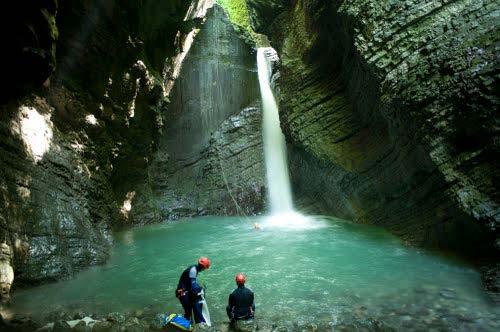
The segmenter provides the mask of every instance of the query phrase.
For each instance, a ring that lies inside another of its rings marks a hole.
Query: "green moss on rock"
[[[256,34],[252,28],[249,13],[247,7],[246,0],[216,0],[217,3],[224,8],[228,15],[231,22],[238,27],[239,27],[249,34],[253,40],[256,40]]]

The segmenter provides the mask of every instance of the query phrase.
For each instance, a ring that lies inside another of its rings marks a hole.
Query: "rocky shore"
[[[452,288],[439,289],[420,287],[407,292],[389,296],[385,299],[377,299],[377,303],[366,303],[355,295],[349,300],[340,301],[336,306],[310,317],[287,317],[287,311],[259,313],[255,320],[232,325],[225,319],[213,321],[213,327],[199,326],[195,330],[218,332],[233,331],[295,332],[310,331],[459,331],[498,331],[500,327],[500,308],[470,301],[466,301]],[[69,309],[64,307],[56,308],[45,314],[37,317],[12,313],[5,308],[1,310],[0,330],[13,331],[165,331],[160,324],[161,307],[152,306],[124,312],[99,313],[87,312],[78,308]]]

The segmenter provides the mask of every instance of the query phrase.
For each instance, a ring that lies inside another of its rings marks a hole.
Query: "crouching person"
[[[236,283],[238,287],[229,295],[228,305],[226,308],[227,314],[232,323],[239,320],[248,320],[254,318],[255,307],[254,300],[254,295],[253,291],[245,286],[246,277],[242,273],[238,273],[235,278]]]
[[[194,323],[206,323],[210,324],[208,320],[207,313],[204,313],[203,308],[204,300],[202,296],[204,292],[202,286],[197,281],[198,273],[209,269],[211,262],[207,257],[199,257],[198,264],[192,265],[185,269],[181,275],[179,281],[176,291],[176,296],[179,300],[184,310],[184,318],[190,321],[194,312]]]

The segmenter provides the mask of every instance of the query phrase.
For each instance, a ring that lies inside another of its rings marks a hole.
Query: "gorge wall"
[[[192,45],[183,62],[182,67],[171,92],[171,102],[168,108],[168,121],[160,138],[158,150],[148,171],[149,179],[138,198],[140,208],[133,213],[143,222],[158,221],[188,216],[205,215],[255,214],[263,209],[265,179],[262,149],[259,96],[255,51],[234,28],[222,7],[216,5],[207,12],[206,21],[195,37]]]
[[[156,111],[165,101],[161,83],[150,73],[156,70],[143,42],[158,29],[168,30],[172,27],[149,26],[147,31],[140,27],[141,16],[156,6],[168,16],[162,20],[176,25],[183,20],[179,13],[187,10],[188,5],[172,3],[159,8],[150,1],[138,9],[133,1],[118,6],[112,1],[46,1],[35,4],[22,1],[6,21],[11,23],[10,32],[18,38],[6,48],[7,55],[13,59],[9,68],[12,89],[2,90],[2,104],[0,111],[0,239],[13,249],[13,264],[17,284],[30,283],[59,278],[71,274],[85,266],[105,262],[111,243],[110,226],[126,223],[121,204],[124,200],[113,184],[117,174],[124,171],[119,161],[126,159],[130,162],[143,159],[152,152],[151,142],[156,130]],[[168,45],[163,45],[166,54],[174,54],[174,36]],[[134,172],[131,166],[126,172]]]
[[[280,98],[280,116],[285,133],[294,150],[290,153],[293,187],[299,200],[313,211],[325,211],[364,223],[380,225],[414,244],[451,250],[469,256],[496,259],[499,247],[498,146],[498,5],[493,1],[285,1],[248,0],[248,5],[254,27],[268,36],[281,57],[280,75],[277,81]]]
[[[0,91],[0,241],[5,242],[19,284],[58,279],[89,265],[104,262],[110,249],[112,227],[206,214],[257,214],[264,208],[265,187],[255,55],[244,28],[234,28],[223,11],[210,0],[135,1],[53,0],[36,2],[22,0],[2,20],[6,49],[6,88]],[[309,212],[325,212],[360,222],[381,225],[413,244],[443,249],[494,262],[499,250],[498,143],[498,9],[494,1],[394,1],[246,0],[251,20],[257,31],[266,34],[282,59],[275,79],[282,125],[290,146],[291,173],[296,199]],[[232,8],[237,18],[243,0]]]
[[[114,227],[202,213],[257,213],[262,206],[263,188],[259,132],[260,111],[255,105],[258,98],[254,57],[250,46],[243,42],[220,7],[213,8],[213,0],[169,1],[58,1],[22,2],[2,21],[11,33],[7,41],[6,54],[10,60],[6,78],[10,85],[1,91],[0,122],[0,241],[5,243],[6,261],[13,266],[17,285],[36,283],[68,276],[84,267],[105,262],[112,242],[111,231]],[[184,199],[194,193],[201,197],[185,204]],[[190,152],[190,159],[175,153]],[[169,171],[176,172],[179,177],[168,177]],[[205,85],[204,80],[210,81],[217,89]],[[174,84],[179,77],[179,88]],[[223,168],[226,180],[221,176]],[[257,176],[248,180],[250,174]]]

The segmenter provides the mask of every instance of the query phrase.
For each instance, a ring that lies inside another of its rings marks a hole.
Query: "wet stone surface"
[[[286,313],[266,313],[252,321],[240,322],[231,325],[228,321],[214,321],[212,326],[197,326],[195,330],[212,331],[238,331],[242,332],[261,331],[404,331],[498,331],[500,327],[499,309],[486,312],[479,309],[472,303],[463,302],[452,289],[443,289],[437,294],[423,288],[411,292],[400,294],[401,298],[396,301],[388,297],[385,304],[371,307],[357,304],[341,303],[329,312],[319,312],[313,317],[298,317],[294,320],[286,320]],[[160,308],[149,306],[125,312],[113,312],[105,314],[87,313],[80,309],[67,310],[61,309],[36,319],[27,315],[15,315],[9,318],[3,318],[0,322],[1,330],[16,331],[161,331],[159,315]]]

